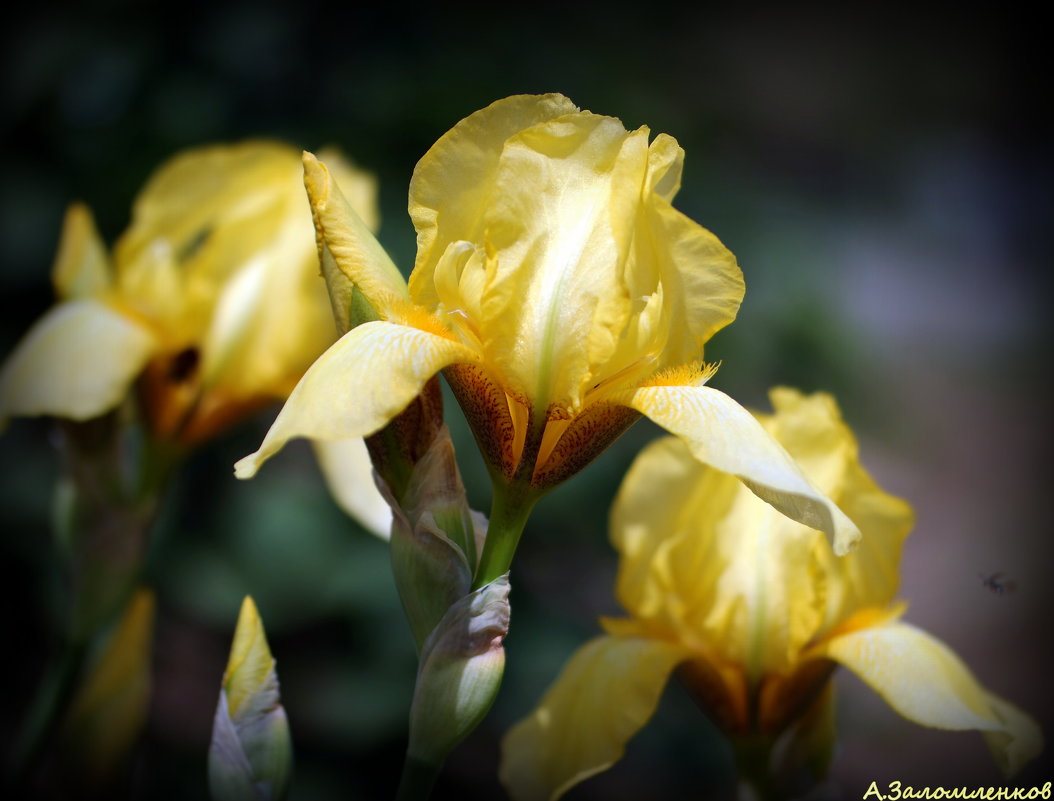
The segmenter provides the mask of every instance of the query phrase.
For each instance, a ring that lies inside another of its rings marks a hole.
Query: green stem
[[[778,801],[786,796],[775,783],[771,770],[771,759],[773,740],[762,735],[751,734],[735,739],[734,750],[740,782],[737,795],[739,801]]]
[[[52,665],[38,689],[18,739],[13,749],[9,765],[9,773],[13,787],[18,787],[29,780],[29,774],[44,750],[61,716],[67,708],[75,690],[87,650],[86,643],[67,639],[57,661]]]
[[[513,483],[509,485],[495,484],[486,540],[473,583],[473,590],[483,587],[508,571],[520,537],[538,497],[522,485]]]
[[[396,801],[427,801],[442,769],[442,763],[437,764],[420,759],[407,752],[405,759],[396,796]]]
[[[65,471],[75,490],[72,506],[57,519],[56,540],[66,543],[66,569],[71,591],[64,623],[63,644],[37,688],[8,765],[15,786],[28,781],[52,740],[77,690],[86,657],[102,631],[118,617],[139,579],[147,533],[156,515],[160,496],[182,453],[176,446],[149,438],[136,443],[138,450],[130,475],[125,474],[126,451],[122,447],[128,434],[113,415],[84,423],[65,422],[66,462]]]

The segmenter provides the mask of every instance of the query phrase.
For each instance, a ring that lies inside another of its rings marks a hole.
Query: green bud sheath
[[[408,756],[425,763],[438,764],[474,729],[490,708],[499,688],[504,667],[503,640],[508,631],[510,611],[508,596],[510,587],[507,574],[463,597],[449,609],[423,645],[411,712]]]
[[[390,543],[393,572],[404,610],[420,653],[426,639],[451,607],[469,592],[477,552],[475,527],[458,470],[448,431],[443,427],[429,449],[415,465],[402,503],[397,503],[388,490],[384,492],[393,510],[393,523]]]

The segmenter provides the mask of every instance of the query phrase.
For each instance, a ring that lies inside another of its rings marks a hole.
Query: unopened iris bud
[[[390,544],[393,571],[402,603],[419,651],[428,636],[451,607],[469,592],[478,551],[474,521],[460,476],[448,430],[444,427],[412,472],[402,503],[396,502],[391,493],[385,492],[394,512]]]
[[[287,719],[279,697],[279,687],[275,666],[256,607],[248,595],[243,602],[216,711],[209,755],[209,785],[213,801],[278,801],[286,797],[292,772],[292,751]]]
[[[452,606],[424,643],[411,711],[408,758],[432,765],[440,764],[450,751],[475,728],[490,708],[499,688],[504,667],[503,640],[508,631],[510,612],[508,600],[509,583],[507,574],[460,599]]]

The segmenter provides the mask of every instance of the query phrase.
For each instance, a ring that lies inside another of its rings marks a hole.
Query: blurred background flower
[[[86,4],[29,4],[10,10],[3,33],[0,213],[0,355],[52,302],[49,272],[65,206],[77,198],[91,206],[106,242],[125,228],[130,200],[153,168],[181,147],[257,136],[281,138],[306,148],[334,144],[381,180],[382,242],[398,264],[412,264],[415,242],[404,204],[412,166],[437,137],[470,112],[511,93],[560,91],[585,108],[674,135],[688,154],[678,208],[716,233],[741,263],[748,289],[738,320],[713,339],[706,358],[726,362],[711,384],[763,409],[768,387],[783,384],[836,394],[875,481],[916,508],[917,525],[904,550],[902,591],[913,623],[940,634],[992,691],[1012,698],[1052,732],[1054,687],[1047,679],[1050,552],[1043,459],[1050,432],[1046,402],[1049,332],[1045,317],[1051,159],[1037,22],[1015,8],[946,14],[883,4],[804,8],[701,4],[678,15],[615,4],[603,13],[563,4],[557,16],[487,17],[438,6],[412,15],[403,7],[188,1],[165,10],[121,0]],[[298,751],[292,800],[390,797],[401,761],[416,657],[389,574],[386,544],[358,530],[329,499],[307,445],[294,447],[252,483],[230,479],[232,463],[260,443],[269,416],[195,454],[166,506],[149,562],[158,597],[154,704],[136,769],[142,798],[204,797],[209,730],[233,620],[243,595],[251,591],[267,624]],[[659,431],[642,421],[586,472],[541,501],[518,550],[505,681],[492,715],[451,758],[436,793],[500,799],[496,770],[500,733],[529,710],[599,614],[611,614],[615,556],[606,540],[607,510],[632,456]],[[4,639],[24,646],[3,687],[0,741],[6,747],[47,651],[49,497],[58,469],[44,421],[15,421],[0,440]],[[860,798],[872,780],[924,784],[1000,783],[979,738],[906,726],[858,681],[839,674],[840,743],[829,788],[835,797]],[[656,716],[615,769],[567,795],[567,799],[722,798],[734,790],[731,754],[672,683]],[[486,508],[488,482],[461,421],[449,415],[473,507]],[[997,595],[982,578],[1000,570],[1018,589]],[[1050,761],[1023,770],[1022,784],[1048,781]]]

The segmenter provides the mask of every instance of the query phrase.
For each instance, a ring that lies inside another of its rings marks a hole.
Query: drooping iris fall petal
[[[81,299],[56,306],[35,324],[8,359],[0,373],[0,422],[12,416],[51,415],[76,420],[85,420],[100,415],[117,405],[157,348],[157,341],[148,328],[94,299]]]
[[[646,639],[601,636],[587,643],[572,656],[555,684],[548,691],[534,712],[508,732],[502,746],[501,780],[516,801],[555,801],[579,782],[610,767],[622,757],[627,742],[652,716],[673,668],[689,655],[686,649],[678,644]]]
[[[816,649],[814,655],[828,657],[849,668],[877,692],[900,715],[922,725],[943,729],[999,732],[1009,738],[1008,748],[1019,752],[1018,762],[1026,761],[1039,753],[1043,745],[1037,727],[1024,715],[1000,714],[1000,710],[1010,706],[998,699],[998,705],[992,703],[993,696],[983,689],[963,662],[945,645],[931,635],[907,623],[893,622],[833,637]]]
[[[860,537],[859,530],[834,503],[812,484],[785,449],[744,408],[720,391],[707,387],[677,386],[645,386],[633,392],[627,403],[685,442],[696,459],[739,478],[756,494],[788,517],[812,528],[831,533],[836,553],[845,554]]]
[[[241,478],[252,477],[263,462],[296,436],[322,440],[339,440],[370,435],[378,430],[405,408],[432,376],[449,363],[475,360],[475,354],[455,341],[417,328],[375,320],[352,329],[319,358],[296,387],[258,450],[235,465],[236,475]]]

